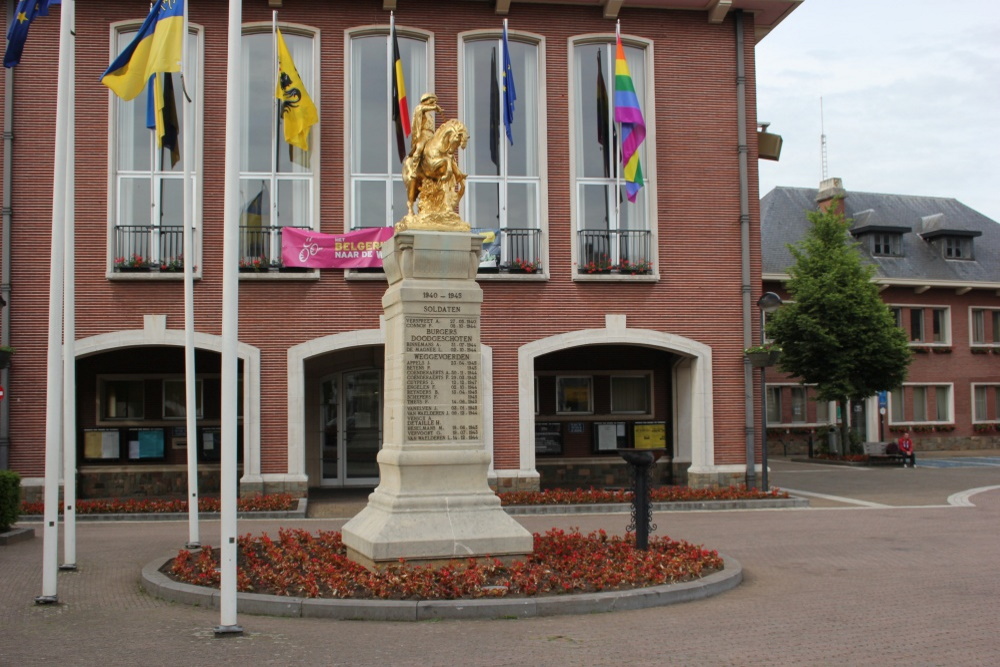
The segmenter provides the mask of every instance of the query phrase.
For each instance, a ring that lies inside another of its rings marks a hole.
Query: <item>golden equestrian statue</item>
[[[456,212],[458,204],[465,192],[466,174],[458,168],[457,151],[467,146],[469,134],[464,124],[455,119],[446,120],[435,132],[433,113],[442,112],[433,93],[425,93],[414,111],[412,127],[412,143],[410,153],[403,162],[402,177],[407,193],[408,206],[406,216],[395,225],[396,231],[414,230],[423,231],[448,231],[467,232],[471,226],[462,220]],[[415,206],[419,196],[419,207]]]

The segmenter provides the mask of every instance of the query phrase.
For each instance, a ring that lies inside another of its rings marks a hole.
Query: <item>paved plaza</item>
[[[160,601],[146,595],[139,587],[141,566],[182,546],[188,536],[186,521],[78,522],[77,571],[59,573],[58,605],[38,606],[32,601],[41,591],[42,526],[34,523],[38,538],[0,548],[0,665],[529,665],[1000,665],[1000,454],[979,452],[974,456],[920,457],[917,469],[844,467],[772,459],[771,483],[809,498],[810,509],[672,512],[656,514],[657,532],[714,548],[741,561],[745,579],[740,587],[708,600],[639,611],[515,620],[391,623],[267,617],[239,614],[245,636],[215,639],[212,629],[219,624],[219,611]],[[622,532],[629,518],[626,514],[517,516],[530,531],[541,531],[554,526]],[[339,530],[354,508],[344,503],[342,515],[307,520],[241,520],[240,532],[276,532],[279,526]],[[204,521],[201,542],[217,545],[218,522]]]

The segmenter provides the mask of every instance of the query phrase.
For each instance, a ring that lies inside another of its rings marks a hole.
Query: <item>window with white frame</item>
[[[768,425],[781,425],[824,424],[829,422],[829,404],[825,401],[819,401],[815,396],[815,385],[805,385],[769,384],[767,388],[767,417]]]
[[[652,172],[649,156],[653,155],[651,109],[647,102],[653,99],[652,91],[648,89],[647,48],[633,44],[623,44],[624,51],[635,90],[648,132],[639,149],[639,158],[646,185],[638,191],[635,203],[628,201],[620,162],[619,129],[614,120],[615,40],[578,40],[571,46],[571,100],[574,203],[576,235],[576,262],[578,275],[607,273],[618,268],[621,273],[655,273],[650,212],[650,193],[653,189]]]
[[[909,334],[909,343],[914,344],[950,344],[950,314],[948,308],[925,307],[908,307],[892,306],[890,309],[898,326],[908,328]],[[926,322],[929,315],[930,323]]]
[[[143,380],[127,379],[99,379],[100,417],[104,420],[140,420],[144,418],[144,403],[145,399],[144,384]]]
[[[390,74],[392,63],[389,29],[357,31],[350,35],[348,88],[347,92],[350,133],[345,139],[349,155],[349,175],[350,229],[392,226],[406,215],[407,199],[401,173],[402,162],[398,153],[395,131],[391,113],[393,101]],[[411,114],[423,94],[431,91],[430,56],[427,38],[404,33],[397,24],[396,31],[404,78],[407,103]],[[405,150],[409,152],[409,140],[405,141]]]
[[[971,321],[970,332],[971,343],[975,345],[995,345],[1000,344],[1000,309],[972,308],[970,312]]]
[[[769,386],[767,389],[767,406],[766,413],[768,424],[777,424],[783,422],[782,416],[783,414],[782,397],[783,391],[781,386]]]
[[[996,422],[1000,421],[1000,384],[973,384],[972,388],[973,392],[973,410],[972,419],[974,423],[992,422]]]
[[[183,137],[187,130],[184,118],[185,94],[190,97],[196,136],[201,114],[201,30],[191,26],[188,35],[188,59],[184,66],[184,77],[179,73],[164,73],[163,84],[167,118],[176,118],[176,150],[159,146],[155,130],[149,128],[147,89],[133,100],[125,101],[111,93],[113,123],[112,138],[114,207],[113,222],[114,229],[112,254],[114,271],[163,268],[172,271],[183,267],[183,181],[185,160],[189,160],[196,193],[200,175],[196,170],[199,163],[197,156],[185,156],[182,149]],[[140,23],[118,27],[114,36],[115,53],[121,53],[135,37]],[[195,225],[200,216],[194,212]]]
[[[463,118],[470,134],[468,145],[462,155],[463,165],[468,174],[466,195],[463,200],[464,217],[475,231],[492,233],[492,240],[485,243],[481,268],[507,268],[532,272],[541,270],[540,224],[542,187],[540,159],[544,137],[539,132],[545,112],[539,84],[540,44],[508,32],[508,43],[516,98],[510,140],[506,135],[503,88],[504,82],[501,38],[496,35],[469,36],[462,42],[463,76],[462,82]]]
[[[901,387],[891,391],[889,395],[891,423],[947,423],[953,421],[954,407],[953,403],[952,388],[950,384],[906,384]]]
[[[305,151],[286,143],[275,91],[277,78],[276,41],[270,25],[248,28],[243,37],[241,66],[243,123],[241,135],[240,200],[240,266],[257,270],[280,266],[281,232],[283,227],[315,228],[315,214],[318,191],[317,177],[319,138],[319,125],[313,125],[309,133],[309,150]],[[307,93],[318,107],[319,94],[315,62],[318,51],[318,37],[285,27],[282,36]]]
[[[972,252],[972,238],[963,236],[945,236],[942,243],[944,256],[947,259],[954,259],[969,260],[973,259]]]

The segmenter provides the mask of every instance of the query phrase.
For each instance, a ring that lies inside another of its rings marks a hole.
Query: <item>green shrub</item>
[[[16,472],[4,470],[0,472],[0,531],[4,531],[17,522],[20,512],[20,476]]]

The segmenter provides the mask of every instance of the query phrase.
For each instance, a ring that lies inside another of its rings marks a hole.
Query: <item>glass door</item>
[[[381,370],[368,369],[338,373],[323,380],[321,384],[321,452],[322,486],[373,485],[378,483],[379,473],[376,457],[382,442],[382,423]]]

